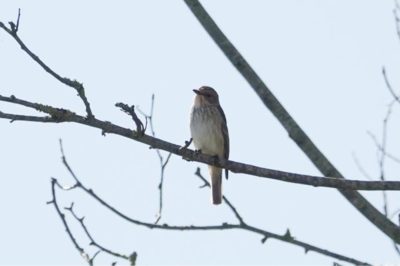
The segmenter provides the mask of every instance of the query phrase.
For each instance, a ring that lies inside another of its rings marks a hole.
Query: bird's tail
[[[217,205],[221,204],[222,200],[222,169],[218,167],[213,166],[209,166],[209,171],[211,178],[212,201],[213,204]]]

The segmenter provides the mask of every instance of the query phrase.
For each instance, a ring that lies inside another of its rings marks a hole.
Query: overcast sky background
[[[19,34],[31,50],[61,75],[83,82],[94,113],[98,119],[106,120],[125,127],[133,127],[130,118],[113,106],[120,101],[140,106],[143,111],[149,110],[151,95],[155,94],[154,121],[157,137],[180,145],[189,138],[189,112],[194,96],[191,90],[207,84],[217,90],[228,121],[231,144],[231,159],[269,168],[314,175],[321,175],[296,145],[210,38],[182,1],[3,1],[0,7],[0,20],[6,22],[16,19],[18,8],[22,9]],[[366,131],[381,137],[382,122],[391,98],[381,74],[382,65],[386,66],[393,88],[400,90],[400,49],[393,16],[394,1],[282,1],[225,1],[201,1],[209,13],[294,118],[322,151],[347,178],[364,179],[353,159],[354,153],[370,176],[378,180],[379,172],[375,147]],[[69,162],[84,184],[129,216],[148,222],[154,222],[158,206],[159,163],[155,151],[140,143],[112,135],[102,136],[99,130],[72,124],[38,124],[0,120],[0,153],[1,175],[0,198],[0,264],[63,264],[86,265],[71,243],[53,206],[44,204],[51,199],[50,177],[58,177],[63,184],[74,183],[60,160],[58,139],[62,137]],[[249,224],[283,235],[288,227],[296,239],[371,263],[399,263],[399,257],[394,251],[391,241],[353,208],[336,190],[303,186],[232,173],[228,182],[224,181],[224,192]],[[78,190],[58,195],[64,207],[74,200],[77,213],[86,216],[85,221],[98,242],[120,253],[138,252],[138,264],[309,264],[332,265],[333,259],[313,253],[305,254],[301,248],[270,239],[262,246],[260,236],[245,231],[179,232],[152,230],[130,224],[114,216]],[[25,54],[10,36],[0,31],[0,94],[65,108],[84,114],[84,107],[74,91],[52,78]],[[174,155],[166,169],[163,222],[172,225],[208,225],[236,221],[227,206],[214,207],[210,202],[210,190],[197,188],[203,184],[193,175],[199,163],[185,161]],[[400,155],[400,132],[398,107],[394,108],[389,127],[388,146],[391,153]],[[361,192],[376,206],[382,211],[382,192]],[[32,114],[31,110],[0,102],[0,111]],[[386,170],[387,179],[398,180],[399,166],[388,160]],[[388,193],[391,214],[399,207],[400,193]],[[76,223],[69,217],[80,244],[88,243]],[[115,259],[101,253],[95,261],[109,265]],[[206,174],[206,166],[201,165],[202,172]]]

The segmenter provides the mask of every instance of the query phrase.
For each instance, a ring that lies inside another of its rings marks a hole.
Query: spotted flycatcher
[[[219,159],[223,159],[227,160],[229,156],[229,138],[227,124],[225,115],[219,103],[219,97],[216,91],[210,87],[204,86],[197,90],[193,90],[196,94],[190,117],[190,125],[191,135],[196,149],[205,154],[215,156]],[[214,205],[221,204],[222,200],[222,169],[218,167],[209,165],[208,167],[211,178],[212,201]],[[228,176],[228,172],[226,169],[226,179]]]

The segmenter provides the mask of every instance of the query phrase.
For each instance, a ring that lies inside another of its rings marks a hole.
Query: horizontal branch
[[[47,122],[54,123],[55,121],[50,117],[46,116],[42,117],[38,116],[30,116],[14,114],[5,113],[0,111],[0,117],[5,119],[9,119],[11,123],[15,121],[22,121],[37,122],[41,122],[45,123]]]
[[[81,124],[96,128],[101,129],[103,133],[110,133],[115,134],[132,139],[145,144],[150,145],[150,147],[170,152],[180,156],[187,160],[200,162],[225,168],[235,173],[240,173],[282,181],[318,187],[327,187],[354,190],[400,190],[400,181],[369,181],[340,179],[333,177],[322,177],[292,173],[270,169],[233,161],[216,161],[215,157],[195,152],[187,148],[182,149],[181,146],[126,128],[104,121],[94,118],[89,119],[68,110],[19,99],[14,96],[6,97],[0,95],[0,101],[3,101],[25,106],[50,115],[45,120],[45,122],[53,122],[57,123],[66,122],[72,122]],[[12,117],[12,115],[0,113],[0,118],[18,120],[19,116]],[[44,122],[36,117],[29,121],[29,116],[23,116],[23,121]]]

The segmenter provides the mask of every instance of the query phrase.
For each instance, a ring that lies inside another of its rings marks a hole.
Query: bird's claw
[[[220,159],[218,155],[214,155],[213,157],[212,155],[214,162],[214,163],[219,164],[220,163]]]

